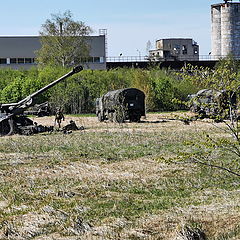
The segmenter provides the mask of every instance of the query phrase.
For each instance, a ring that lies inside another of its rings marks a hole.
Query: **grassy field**
[[[67,116],[65,125],[71,119],[75,120],[78,126],[83,125],[85,129],[68,134],[58,132],[26,136],[18,135],[0,138],[0,239],[35,239],[39,240],[66,239],[179,239],[179,235],[187,226],[191,229],[199,229],[205,233],[208,239],[219,240],[229,239],[234,240],[240,239],[240,178],[220,170],[179,160],[179,153],[183,151],[191,152],[192,148],[184,143],[191,141],[199,142],[203,133],[221,136],[221,129],[217,128],[207,121],[195,121],[186,126],[182,121],[174,120],[163,120],[167,118],[172,118],[188,113],[166,113],[164,114],[150,114],[141,123],[128,123],[120,124],[104,122],[99,124],[96,117]],[[53,117],[34,119],[43,124],[53,124]],[[221,156],[223,161],[228,161],[229,153]],[[236,162],[236,168],[240,165]]]

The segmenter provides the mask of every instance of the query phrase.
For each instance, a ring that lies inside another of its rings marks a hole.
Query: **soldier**
[[[58,108],[55,115],[55,122],[54,126],[56,123],[57,122],[59,129],[61,126],[61,121],[63,120],[64,122],[65,119],[63,114],[60,108]]]
[[[79,129],[76,124],[73,120],[70,120],[70,123],[63,127],[63,131],[68,131],[73,130],[76,131],[74,130],[79,130]]]

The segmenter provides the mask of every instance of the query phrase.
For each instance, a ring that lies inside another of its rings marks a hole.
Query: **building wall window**
[[[187,49],[186,45],[183,45],[182,48],[182,54],[185,55],[187,54]]]
[[[194,50],[194,55],[197,55],[198,53],[198,48],[195,47]]]
[[[80,62],[85,63],[103,63],[104,60],[103,57],[89,57],[85,58],[81,58],[80,61]]]
[[[25,58],[25,63],[28,64],[32,63],[32,58]]]
[[[10,64],[16,64],[17,63],[17,59],[15,58],[10,58]]]
[[[35,63],[35,59],[33,58],[10,58],[10,64],[33,64]]]
[[[17,58],[17,63],[20,64],[24,64],[24,58]]]
[[[0,64],[7,64],[7,59],[5,58],[0,58]]]
[[[175,54],[179,54],[180,52],[180,45],[179,44],[175,44],[173,49]]]
[[[93,58],[94,62],[95,63],[99,63],[100,61],[100,57],[95,57]]]

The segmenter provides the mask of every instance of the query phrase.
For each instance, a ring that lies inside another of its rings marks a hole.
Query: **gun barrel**
[[[77,66],[72,69],[74,70],[72,70],[63,76],[52,82],[46,86],[33,93],[17,103],[15,104],[19,106],[19,105],[23,104],[29,100],[34,98],[36,96],[44,92],[58,83],[63,80],[73,75],[74,74],[79,72],[83,70],[83,67],[81,66]]]
[[[5,104],[0,104],[1,109],[2,107],[6,107],[17,106],[19,104],[17,103],[9,103]]]

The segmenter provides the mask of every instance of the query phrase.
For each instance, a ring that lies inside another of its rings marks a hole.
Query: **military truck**
[[[42,126],[40,127],[29,118],[24,113],[28,108],[34,105],[36,100],[37,96],[46,91],[50,88],[54,86],[58,83],[71,76],[74,74],[79,72],[83,70],[83,66],[76,66],[69,72],[63,76],[37,91],[28,96],[20,101],[16,103],[12,103],[0,104],[0,136],[11,135],[16,133],[23,134],[27,133],[28,134],[47,130],[50,128]]]
[[[237,100],[236,97],[236,93],[232,93],[228,91],[220,91],[212,89],[202,89],[195,94],[189,95],[190,103],[190,110],[196,113],[202,118],[214,118],[218,117],[223,118],[228,118],[229,113],[227,113],[229,108],[236,108],[236,104]]]
[[[129,120],[132,122],[136,122],[140,121],[141,116],[145,116],[145,94],[141,90],[134,88],[126,88],[124,89],[119,89],[114,91],[110,91],[101,97],[96,99],[96,114],[99,121],[109,120],[120,123]]]

